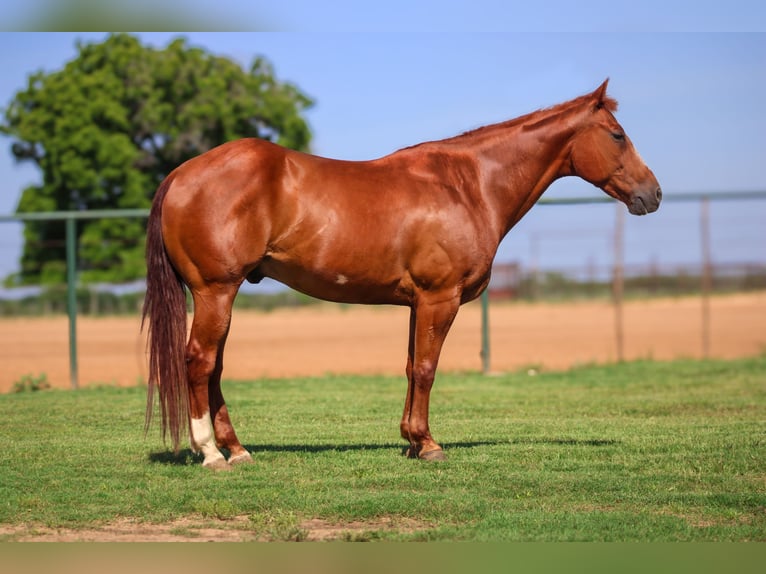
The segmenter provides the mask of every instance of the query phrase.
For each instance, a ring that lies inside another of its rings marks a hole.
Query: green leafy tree
[[[24,189],[16,211],[23,212],[149,207],[157,184],[182,162],[224,142],[243,137],[264,138],[294,149],[307,150],[312,134],[302,114],[313,102],[293,84],[278,81],[268,60],[256,57],[248,70],[226,58],[213,55],[178,38],[162,50],[146,46],[132,35],[114,34],[101,43],[78,44],[78,56],[56,72],[31,74],[26,89],[19,91],[3,112],[0,131],[12,138],[11,151],[18,161],[33,162],[41,170],[42,182]],[[112,219],[78,222],[78,264],[83,281],[122,281],[142,277],[145,221]],[[53,283],[63,280],[65,251],[63,222],[26,221],[20,272],[12,278],[12,283]]]

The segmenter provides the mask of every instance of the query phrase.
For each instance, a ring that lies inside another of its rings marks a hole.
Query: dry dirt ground
[[[340,306],[327,304],[309,308],[282,310],[269,313],[235,311],[225,356],[224,378],[247,379],[350,373],[403,375],[407,348],[408,309],[391,307]],[[615,311],[609,302],[584,302],[561,304],[494,303],[490,308],[491,370],[499,372],[529,368],[562,369],[578,364],[610,362],[616,360]],[[628,302],[624,307],[625,358],[663,359],[702,356],[702,309],[699,297]],[[66,317],[62,317],[0,319],[0,348],[2,352],[0,392],[7,392],[25,375],[45,375],[53,387],[69,388],[68,326]],[[99,384],[135,385],[146,379],[145,338],[140,334],[138,317],[102,318],[79,318],[77,323],[79,376],[80,386]],[[731,358],[756,354],[766,350],[766,292],[714,297],[710,303],[710,353],[712,357]],[[480,346],[481,309],[477,302],[463,306],[446,342],[439,367],[441,371],[481,370]]]
[[[270,541],[270,536],[258,536],[249,528],[250,520],[246,515],[225,520],[199,519],[185,518],[161,524],[151,524],[128,519],[123,519],[92,529],[62,529],[58,528],[0,525],[0,539],[12,540],[18,542],[219,542]],[[355,521],[337,524],[318,519],[304,520],[292,532],[295,541],[329,541],[336,540],[349,541],[369,539],[370,533],[390,530],[402,533],[409,533],[427,527],[413,520],[399,517],[393,518],[384,517],[373,521]]]

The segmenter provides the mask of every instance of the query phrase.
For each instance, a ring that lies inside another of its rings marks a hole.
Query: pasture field
[[[578,367],[568,371],[526,370],[488,377],[472,372],[439,375],[432,397],[432,429],[450,459],[442,464],[403,459],[398,423],[404,397],[404,377],[343,375],[224,383],[237,433],[253,455],[254,463],[217,474],[201,467],[199,458],[186,449],[175,455],[162,444],[156,425],[143,437],[144,388],[140,387],[96,386],[75,392],[54,390],[1,395],[0,540],[283,540],[524,541],[766,541],[766,355],[743,359],[659,362],[643,360],[614,365]]]

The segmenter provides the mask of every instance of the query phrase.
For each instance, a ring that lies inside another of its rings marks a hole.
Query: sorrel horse
[[[493,260],[500,241],[558,177],[579,176],[627,205],[630,214],[641,215],[657,210],[662,196],[657,179],[641,159],[613,114],[618,104],[606,94],[607,81],[592,93],[540,111],[440,141],[423,143],[372,161],[337,161],[292,151],[262,140],[244,139],[224,144],[182,164],[162,182],[154,199],[147,230],[147,291],[142,318],[150,318],[147,429],[154,409],[154,393],[158,389],[163,438],[169,430],[176,452],[183,433],[188,429],[193,450],[204,454],[203,466],[217,468],[252,460],[234,432],[220,386],[224,347],[230,324],[232,305],[241,283],[270,277],[311,296],[336,302],[409,306],[409,343],[406,370],[408,386],[399,432],[409,444],[408,455],[432,461],[445,457],[428,428],[429,398],[442,345],[461,304],[476,298],[488,285]],[[187,343],[185,285],[191,292],[195,312]],[[219,448],[230,452],[228,462]]]

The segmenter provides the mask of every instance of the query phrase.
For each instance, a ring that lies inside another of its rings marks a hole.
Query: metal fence
[[[76,224],[78,220],[116,218],[147,218],[150,210],[136,209],[127,209],[123,210],[98,210],[25,213],[0,216],[0,223],[12,221],[57,220],[66,222],[66,269],[67,297],[67,312],[69,320],[69,347],[70,381],[72,388],[78,388],[77,338],[76,322],[77,318],[77,301],[76,297],[77,275],[77,245]]]
[[[608,241],[613,257],[607,270],[594,265],[564,267],[556,266],[555,278],[560,280],[568,275],[580,284],[580,290],[606,286],[614,307],[614,335],[618,361],[624,359],[624,336],[623,305],[627,285],[635,292],[637,283],[641,285],[641,293],[649,295],[656,292],[669,275],[675,274],[679,285],[672,293],[693,291],[701,296],[701,327],[700,336],[702,356],[708,358],[710,351],[710,298],[715,285],[723,292],[725,286],[730,290],[739,283],[741,288],[766,288],[766,241],[758,251],[759,261],[722,264],[714,264],[711,253],[711,227],[710,206],[712,202],[761,201],[766,200],[766,191],[666,194],[663,203],[699,203],[696,239],[699,245],[699,263],[661,265],[655,262],[644,265],[625,265],[625,210],[622,205],[616,204],[614,225]],[[526,281],[527,297],[531,286],[531,298],[535,299],[535,290],[540,288],[539,276],[546,276],[535,264],[526,272],[518,263],[496,263],[493,270],[493,280],[488,290],[483,295],[483,305],[488,306],[490,300],[519,295],[522,281]],[[542,199],[537,203],[544,206],[610,203],[614,200],[602,196],[590,198]],[[482,327],[482,365],[485,372],[490,370],[489,313]],[[560,230],[559,235],[565,239],[572,240],[577,231]]]
[[[66,226],[66,296],[69,327],[69,348],[70,380],[72,388],[78,388],[77,343],[77,236],[77,221],[89,219],[122,218],[147,218],[150,210],[136,209],[122,210],[102,210],[47,212],[0,215],[0,223],[40,220],[55,220],[64,221]],[[700,290],[702,297],[703,332],[702,337],[703,355],[707,355],[709,344],[709,296],[713,285],[712,276],[713,267],[710,254],[710,225],[709,208],[710,202],[724,202],[744,200],[766,200],[766,191],[750,191],[745,192],[697,193],[666,195],[664,202],[696,202],[700,204],[700,240],[702,255],[702,263],[700,277]],[[615,335],[617,343],[618,359],[622,358],[623,343],[622,306],[625,286],[624,241],[624,208],[618,205],[612,240],[613,262],[611,269],[611,291],[615,309]],[[482,296],[482,343],[481,354],[483,371],[490,372],[491,356],[489,332],[490,309],[490,294],[497,291],[498,279],[513,274],[506,265],[496,265],[493,284]],[[613,199],[603,196],[555,199],[543,198],[537,202],[541,206],[598,204],[615,203]]]

